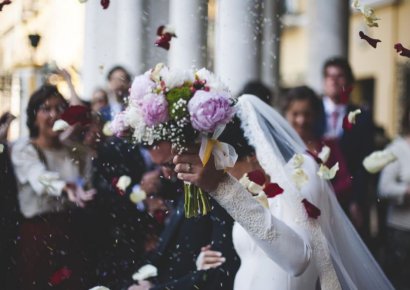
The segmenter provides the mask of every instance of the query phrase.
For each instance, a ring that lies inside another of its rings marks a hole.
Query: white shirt
[[[382,171],[379,182],[379,195],[385,198],[389,198],[392,202],[389,208],[387,219],[388,226],[404,230],[410,230],[410,205],[403,205],[404,197],[408,188],[410,187],[410,143],[401,137],[397,137],[389,146],[389,148],[393,153],[394,155],[398,157],[396,161],[386,166]]]
[[[343,133],[343,120],[347,112],[347,105],[343,104],[335,104],[328,96],[324,96],[323,99],[324,108],[326,116],[326,129],[324,137],[330,139],[336,139],[341,137]]]
[[[17,179],[18,191],[18,197],[21,213],[28,218],[41,214],[53,212],[58,212],[67,210],[71,205],[67,198],[62,196],[62,191],[67,182],[76,183],[81,178],[80,174],[79,165],[73,161],[67,146],[57,150],[48,150],[42,149],[47,162],[47,167],[41,160],[37,151],[27,138],[18,140],[13,146],[11,157]],[[91,169],[88,165],[88,172]]]

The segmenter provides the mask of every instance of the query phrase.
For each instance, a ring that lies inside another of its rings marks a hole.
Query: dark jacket
[[[233,246],[232,239],[232,232],[233,220],[222,207],[211,198],[212,211],[207,215],[194,218],[185,218],[184,213],[184,198],[182,193],[176,200],[176,205],[174,211],[165,227],[156,250],[143,264],[152,264],[158,268],[158,276],[152,281],[156,286],[150,289],[157,290],[174,289],[178,290],[217,289],[222,289],[226,290],[233,289],[233,283],[235,275],[239,267],[239,259]],[[215,269],[204,271],[197,271],[195,263],[202,247],[209,244],[212,244],[212,250],[220,251],[226,259],[226,262],[219,267]]]

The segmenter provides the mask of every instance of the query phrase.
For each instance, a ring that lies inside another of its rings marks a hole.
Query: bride
[[[393,288],[339,206],[332,190],[328,183],[318,177],[318,166],[314,158],[309,155],[303,142],[280,115],[273,109],[253,95],[242,95],[236,105],[238,110],[236,121],[228,125],[219,140],[226,142],[235,147],[239,157],[234,167],[225,172],[216,170],[212,161],[203,167],[198,155],[186,153],[174,157],[179,179],[193,183],[209,193],[236,221],[233,231],[234,245],[241,259],[241,266],[235,278],[234,288],[238,290],[257,289],[323,289],[329,290],[338,289],[366,289],[379,290]],[[262,170],[270,180],[284,189],[283,193],[268,199],[268,208],[262,206],[238,180],[245,174],[255,170]]]

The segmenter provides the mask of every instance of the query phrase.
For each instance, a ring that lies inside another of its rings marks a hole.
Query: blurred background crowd
[[[173,175],[171,160],[153,160],[147,149],[115,136],[103,134],[104,125],[123,109],[134,76],[161,62],[180,68],[205,67],[215,71],[237,96],[247,93],[256,95],[279,110],[305,142],[310,152],[317,154],[325,145],[332,149],[328,165],[339,162],[340,169],[332,183],[340,204],[369,248],[397,289],[410,289],[410,61],[394,54],[394,43],[410,44],[409,24],[410,1],[361,1],[372,6],[381,20],[379,29],[370,29],[364,25],[361,16],[351,11],[349,1],[307,0],[208,0],[112,1],[107,9],[102,9],[99,1],[33,0],[15,0],[0,12],[0,221],[1,225],[0,262],[0,284],[6,289],[87,289],[98,283],[114,289],[126,289],[133,284],[131,276],[142,265],[148,262],[156,265],[162,273],[155,282],[157,289],[191,289],[205,279],[196,271],[195,260],[201,249],[212,241],[224,241],[223,252],[228,260],[238,262],[231,246],[229,225],[218,211],[206,219],[184,221],[181,215],[181,187]],[[379,174],[369,175],[362,166],[363,159],[372,152],[392,145],[403,154]],[[76,124],[61,134],[51,129],[68,106],[79,105],[89,108],[90,122],[86,125]],[[157,26],[172,23],[177,34],[168,52],[154,46]],[[359,108],[363,110],[352,130],[343,131],[343,120],[347,113]],[[376,50],[358,37],[359,30],[383,40]],[[119,177],[130,176],[132,185],[124,193],[115,186]],[[147,199],[134,203],[129,195],[140,188],[147,193]],[[199,289],[230,289],[226,281],[225,287],[208,284]],[[195,228],[205,229],[196,236],[192,233]]]

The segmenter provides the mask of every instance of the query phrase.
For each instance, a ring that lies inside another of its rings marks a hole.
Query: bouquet
[[[135,142],[150,146],[155,145],[155,142],[168,141],[178,153],[182,153],[195,144],[201,144],[199,154],[204,167],[213,154],[216,169],[223,170],[233,166],[237,158],[237,154],[232,146],[217,140],[222,133],[227,123],[231,121],[235,113],[234,105],[236,100],[232,96],[227,88],[214,74],[203,68],[197,71],[189,70],[171,70],[163,64],[157,64],[154,68],[135,78],[131,87],[126,109],[118,114],[110,125],[113,133],[117,134],[131,136]],[[190,217],[208,213],[210,208],[208,199],[201,189],[186,182],[184,186],[185,200],[185,216]]]

